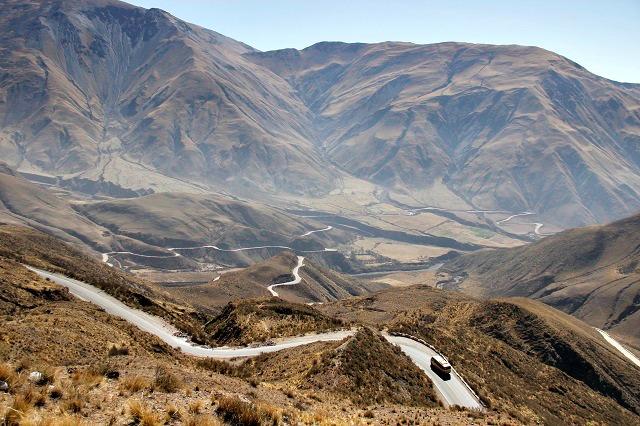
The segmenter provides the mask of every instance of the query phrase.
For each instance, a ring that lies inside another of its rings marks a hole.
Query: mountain
[[[564,227],[609,221],[629,215],[640,207],[640,86],[615,82],[596,76],[562,56],[534,47],[443,43],[437,44],[385,43],[371,44],[319,43],[301,51],[289,49],[264,53],[217,33],[185,22],[157,9],[143,9],[112,0],[6,0],[0,6],[0,155],[14,169],[91,193],[126,196],[163,192],[203,192],[223,190],[245,196],[269,198],[275,194],[324,195],[345,187],[347,181],[407,205],[537,212],[543,222]]]
[[[300,51],[290,49],[265,53],[249,52],[247,56],[268,67],[288,81],[313,113],[319,140],[333,162],[358,176],[402,193],[429,200],[430,193],[445,185],[449,194],[439,201],[442,208],[458,197],[475,207],[516,211],[535,211],[547,219],[564,226],[586,224],[624,216],[640,208],[640,85],[621,84],[593,75],[577,64],[557,54],[535,47],[479,45],[460,43],[418,45],[407,43],[353,44],[337,43],[320,43]]]
[[[508,250],[490,250],[462,256],[449,262],[442,268],[453,277],[458,276],[462,279],[451,281],[444,287],[457,288],[469,293],[486,297],[507,296],[524,296],[539,300],[583,320],[596,327],[609,330],[628,339],[636,348],[640,348],[640,235],[640,214],[608,225],[573,229],[545,238],[537,243]]]
[[[334,174],[322,164],[320,155],[310,141],[306,109],[283,80],[266,69],[257,67],[242,56],[252,48],[216,33],[181,21],[158,9],[145,10],[117,1],[44,0],[32,2],[9,0],[0,4],[0,71],[0,156],[23,171],[96,182],[98,191],[106,183],[141,191],[202,191],[203,184],[223,184],[228,188],[242,189],[247,186],[267,190],[285,188],[292,192],[314,192],[331,185]]]

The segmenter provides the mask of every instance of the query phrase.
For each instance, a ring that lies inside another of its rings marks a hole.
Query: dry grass
[[[200,414],[204,408],[205,404],[202,400],[193,400],[195,401],[191,401],[188,405],[188,412],[191,414]]]
[[[134,375],[132,376],[128,376],[123,379],[120,384],[121,389],[128,391],[132,393],[136,393],[151,387],[151,383],[149,379],[143,376],[139,375]]]
[[[78,370],[71,375],[71,378],[74,385],[79,386],[85,386],[90,388],[94,387],[99,386],[103,379],[103,375],[99,372],[92,368],[88,368],[86,369]]]
[[[63,400],[62,405],[62,409],[66,412],[72,413],[76,414],[81,412],[85,405],[85,400],[86,396],[77,389],[73,387],[68,393],[67,391],[68,396]]]
[[[282,411],[272,406],[262,403],[254,403],[243,401],[237,397],[231,397],[225,396],[219,400],[217,410],[218,414],[228,423],[249,426],[256,426],[273,424],[274,425],[280,424],[282,420]]]
[[[166,422],[177,421],[182,419],[182,413],[176,405],[172,403],[171,403],[166,406],[165,410],[166,416]]]
[[[4,381],[8,383],[10,385],[14,384],[15,381],[17,377],[16,371],[15,370],[10,364],[6,363],[0,363],[0,381]]]
[[[128,401],[127,407],[132,423],[143,426],[159,426],[164,424],[164,422],[159,414],[155,413],[154,411],[143,405],[140,401],[136,400]]]
[[[157,390],[168,393],[172,393],[178,391],[183,385],[181,380],[174,374],[165,367],[157,367],[155,373],[153,386]]]
[[[221,426],[225,424],[218,418],[211,415],[204,414],[204,415],[191,416],[185,419],[184,426]]]
[[[66,415],[51,417],[40,420],[42,421],[37,422],[37,426],[83,426],[87,424],[84,420],[76,416]]]

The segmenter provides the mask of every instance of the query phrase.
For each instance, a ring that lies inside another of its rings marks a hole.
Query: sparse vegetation
[[[120,384],[121,389],[128,391],[132,393],[136,393],[146,389],[151,386],[151,381],[147,378],[141,375],[132,375],[124,377],[121,381]]]
[[[238,425],[247,426],[278,425],[282,418],[282,414],[279,410],[265,404],[259,404],[243,401],[237,397],[223,397],[218,404],[217,411],[224,420],[230,423]]]
[[[124,356],[129,355],[129,349],[126,347],[121,347],[114,345],[113,345],[109,348],[108,355],[111,356]]]
[[[160,426],[164,423],[159,415],[149,408],[144,405],[138,400],[131,400],[127,405],[128,412],[130,416],[132,423],[136,425],[145,426]]]
[[[287,302],[280,299],[270,298],[246,300],[229,303],[217,317],[207,325],[205,329],[217,344],[245,345],[278,337],[289,336],[311,332],[318,332],[340,328],[344,326],[343,322],[324,315],[312,307],[306,305]]]
[[[155,389],[164,392],[171,393],[175,392],[182,387],[182,383],[180,379],[173,373],[165,367],[160,367],[160,366],[156,368],[155,373],[153,385]]]

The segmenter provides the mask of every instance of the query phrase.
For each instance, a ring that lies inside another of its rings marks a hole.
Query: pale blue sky
[[[579,63],[596,74],[619,81],[640,83],[640,0],[493,0],[447,0],[433,1],[401,0],[392,1],[372,0],[318,0],[314,1],[288,0],[134,0],[129,2],[147,8],[154,7],[163,9],[182,19],[216,31],[243,42],[263,51],[291,47],[300,49],[320,41],[375,42],[391,40],[424,43],[459,41],[481,43],[535,45],[562,54]]]

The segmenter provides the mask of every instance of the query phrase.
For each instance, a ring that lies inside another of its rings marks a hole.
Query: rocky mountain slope
[[[485,251],[460,257],[446,264],[443,269],[452,275],[465,277],[460,283],[447,285],[475,295],[490,297],[503,296],[524,296],[539,300],[579,318],[592,325],[626,337],[636,348],[640,348],[640,241],[640,216],[637,215],[605,226],[595,226],[570,230],[544,239],[536,243],[514,249]]]
[[[251,52],[246,54],[285,78],[296,89],[313,114],[318,137],[332,161],[360,177],[406,193],[429,191],[443,183],[457,196],[477,207],[538,212],[562,225],[577,225],[619,217],[640,207],[640,86],[620,84],[595,76],[575,63],[554,53],[533,47],[477,45],[458,43],[419,45],[408,43],[355,44],[320,43],[300,51],[290,49],[265,53]]]
[[[100,0],[90,2],[49,0],[30,2],[11,0],[0,5],[0,67],[2,71],[0,83],[0,152],[2,157],[22,170],[86,180],[142,191],[175,190],[197,191],[203,188],[191,182],[224,183],[227,188],[249,186],[265,189],[286,188],[294,192],[313,192],[331,185],[332,172],[323,165],[307,131],[308,119],[305,108],[282,79],[265,69],[256,67],[241,55],[254,49],[214,32],[183,22],[158,9],[145,10],[118,1]]]
[[[182,21],[158,9],[146,10],[115,1],[7,0],[0,5],[0,156],[21,171],[50,177],[92,193],[145,194],[152,192],[199,192],[217,189],[256,196],[282,191],[310,195],[330,192],[348,173],[385,187],[391,197],[410,205],[436,204],[447,209],[453,205],[513,211],[536,211],[545,222],[565,227],[607,221],[627,215],[640,207],[640,86],[606,81],[567,59],[539,48],[448,43],[421,46],[408,43],[355,44],[320,43],[303,50],[260,52],[222,35]]]

